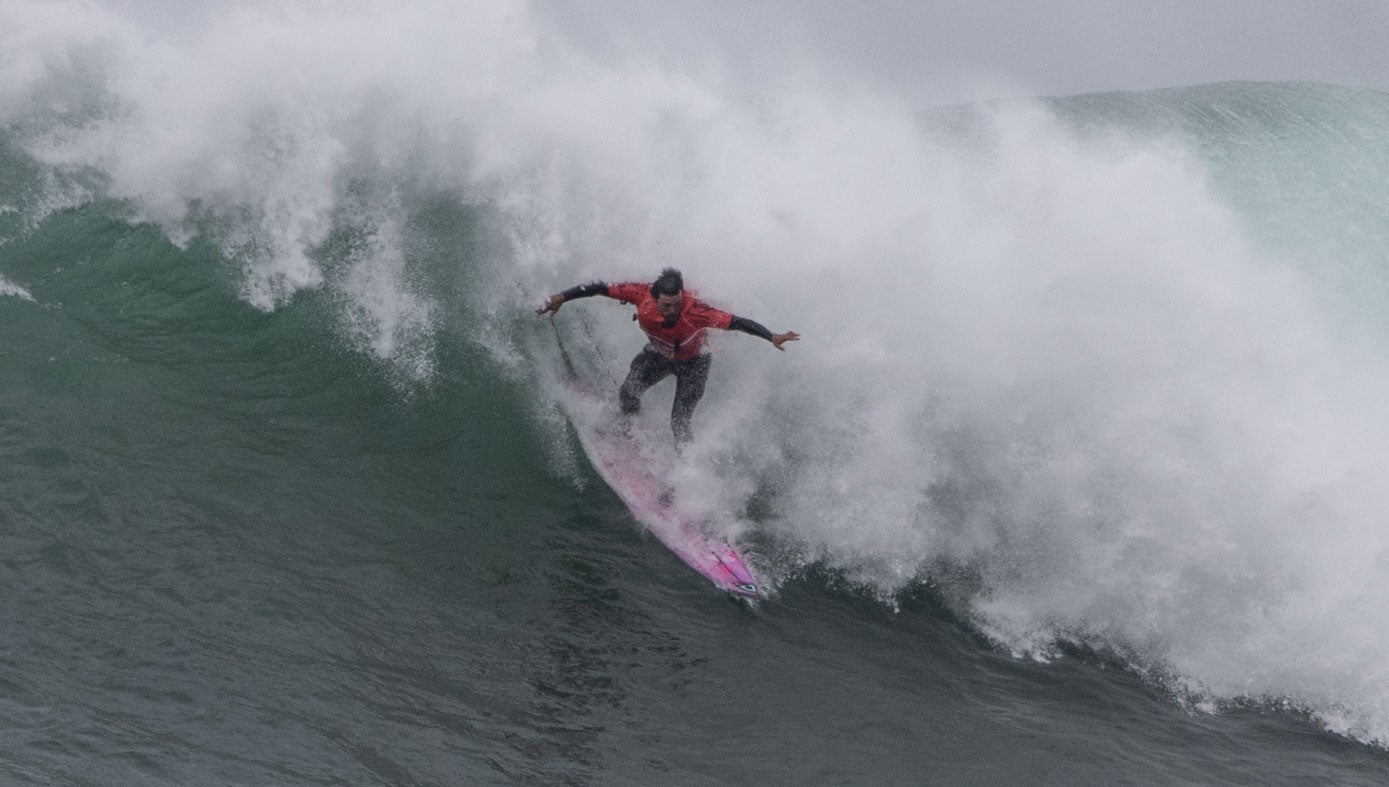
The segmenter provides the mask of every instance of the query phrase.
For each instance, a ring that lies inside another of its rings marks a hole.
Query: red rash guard
[[[609,285],[606,294],[610,297],[637,306],[637,322],[649,338],[653,347],[665,354],[672,352],[676,361],[690,360],[700,354],[705,340],[707,327],[728,330],[735,316],[730,313],[715,309],[697,298],[688,290],[684,291],[683,306],[680,316],[674,325],[667,326],[650,291],[650,283],[624,283]]]

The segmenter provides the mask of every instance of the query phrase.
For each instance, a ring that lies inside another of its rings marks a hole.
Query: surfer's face
[[[672,295],[660,294],[656,300],[658,310],[667,323],[674,323],[680,316],[683,306],[683,292]]]

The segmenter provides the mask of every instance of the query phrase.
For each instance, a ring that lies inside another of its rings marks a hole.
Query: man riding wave
[[[537,314],[555,314],[567,300],[602,295],[637,306],[636,320],[650,341],[631,362],[629,373],[619,389],[620,409],[625,416],[639,411],[641,395],[648,389],[669,375],[676,375],[677,385],[671,416],[672,429],[678,445],[692,440],[691,420],[694,409],[703,394],[711,359],[704,345],[708,328],[739,331],[768,340],[779,350],[784,350],[784,343],[800,339],[795,332],[774,334],[757,322],[716,309],[684,290],[681,272],[667,267],[654,282],[610,284],[598,282],[573,287],[553,295]]]

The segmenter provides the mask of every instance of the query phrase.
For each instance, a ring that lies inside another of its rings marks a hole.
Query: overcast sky
[[[1389,0],[530,0],[537,19],[554,34],[606,58],[655,58],[667,66],[705,72],[712,69],[755,90],[759,83],[809,65],[818,76],[866,82],[927,104],[1001,95],[1056,95],[1096,91],[1180,86],[1227,80],[1304,80],[1389,91]],[[157,27],[173,29],[227,3],[183,0],[95,0]],[[287,0],[239,0],[234,4],[275,8]],[[400,0],[404,3],[445,3],[449,0]]]
[[[756,80],[783,70],[802,53],[829,75],[866,80],[927,104],[988,94],[1055,94],[1177,86],[1227,80],[1302,80],[1389,90],[1389,0],[688,0],[536,0],[538,13],[585,47],[614,57],[637,50],[677,65],[701,68],[713,63],[731,78]]]

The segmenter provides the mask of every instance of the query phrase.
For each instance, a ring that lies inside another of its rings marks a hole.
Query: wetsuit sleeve
[[[565,290],[561,293],[566,301],[578,298],[590,297],[596,295],[609,295],[609,287],[606,283],[600,282],[593,282],[588,284],[580,285],[569,288]]]
[[[734,330],[739,331],[771,341],[773,334],[764,326],[754,321],[734,315],[728,325],[728,330]]]

